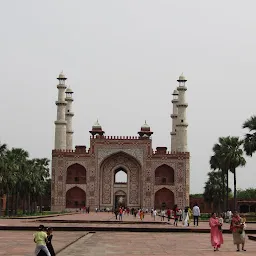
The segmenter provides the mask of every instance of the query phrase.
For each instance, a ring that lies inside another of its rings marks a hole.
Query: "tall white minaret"
[[[178,114],[176,126],[176,132],[177,130],[176,136],[177,140],[176,141],[176,151],[179,152],[186,152],[188,151],[187,144],[187,130],[188,124],[186,118],[186,110],[188,106],[186,102],[185,93],[187,89],[185,85],[186,81],[187,81],[183,74],[182,73],[177,81],[179,82],[179,86],[177,88],[179,94],[177,106],[178,110]]]
[[[74,115],[74,114],[72,111],[72,104],[73,100],[72,96],[73,92],[70,87],[66,90],[66,99],[65,99],[67,103],[66,110],[66,119],[67,123],[66,130],[66,149],[71,150],[73,149],[73,133],[74,133],[72,129],[72,119]]]
[[[58,100],[56,101],[57,109],[57,119],[55,122],[55,149],[59,149],[64,150],[66,149],[66,123],[67,123],[65,119],[65,111],[67,103],[65,100],[65,90],[67,87],[65,83],[66,79],[67,79],[63,73],[64,72],[61,72],[58,77],[59,83],[57,86],[58,90]]]
[[[173,111],[171,115],[172,121],[172,132],[170,133],[171,135],[171,152],[175,152],[177,150],[176,141],[176,128],[178,113],[177,105],[178,101],[178,95],[179,95],[177,90],[174,90],[173,95],[172,93],[173,97],[172,103],[173,105]]]

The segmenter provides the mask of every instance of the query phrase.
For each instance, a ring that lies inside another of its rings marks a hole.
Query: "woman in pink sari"
[[[210,219],[209,223],[211,230],[211,243],[214,248],[214,251],[218,251],[221,246],[222,243],[223,245],[223,238],[222,234],[221,229],[222,224],[221,224],[216,216],[216,213],[212,213],[212,215]]]

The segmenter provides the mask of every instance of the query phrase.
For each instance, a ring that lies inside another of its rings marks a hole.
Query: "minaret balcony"
[[[65,105],[66,107],[67,103],[66,101],[56,101],[55,103],[57,106],[64,105]]]
[[[65,100],[71,102],[75,101],[74,100],[74,99],[70,97],[66,97]]]
[[[185,86],[178,86],[177,89],[179,91],[186,91],[187,89],[187,87]]]
[[[56,120],[55,123],[57,125],[66,125],[67,123],[67,121],[65,120]]]
[[[188,107],[188,104],[186,103],[179,103],[178,102],[177,107]]]
[[[68,87],[64,84],[58,84],[57,87],[59,89],[66,89]]]

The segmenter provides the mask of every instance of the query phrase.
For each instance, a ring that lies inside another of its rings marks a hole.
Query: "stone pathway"
[[[35,245],[33,241],[33,234],[36,232],[32,232],[26,231],[25,232],[19,231],[0,231],[0,255],[7,256],[5,255],[12,256],[29,256],[34,255]],[[55,250],[58,251],[71,243],[85,234],[84,232],[54,232],[53,242]]]
[[[45,218],[36,220],[12,219],[0,219],[0,227],[3,226],[37,226],[41,223],[46,226],[63,227],[71,226],[74,227],[99,227],[97,226],[106,227],[118,227],[123,226],[128,227],[126,226],[135,227],[142,227],[142,225],[129,223],[130,222],[135,222],[140,223],[142,222],[138,217],[134,219],[134,216],[129,215],[125,215],[123,218],[124,222],[128,222],[128,224],[123,223],[115,220],[115,216],[111,213],[98,213],[92,212],[89,214],[84,214],[82,213],[78,214],[58,216]],[[143,228],[162,228],[167,221],[161,222],[160,218],[158,215],[154,224],[143,224]],[[70,223],[67,221],[94,221],[92,220],[102,221],[102,223],[98,222],[99,223]],[[199,228],[205,228],[209,229],[209,225],[208,222],[199,222]],[[247,223],[247,230],[252,229],[256,230],[256,223]],[[154,221],[150,214],[146,214],[143,222],[149,221],[150,222]],[[55,220],[60,221],[66,221],[66,223],[58,223],[50,222]],[[224,223],[224,229],[229,229],[229,224]],[[180,221],[179,226],[180,228],[185,229]],[[167,228],[172,228],[174,225],[168,225]],[[113,221],[117,223],[109,223],[109,221]],[[173,220],[170,221],[173,223]],[[39,221],[43,220],[43,222]],[[49,222],[46,221],[49,220]]]
[[[114,256],[120,256],[143,255],[147,256],[156,255],[161,256],[165,255],[186,256],[196,255],[199,256],[209,256],[213,255],[226,256],[240,255],[241,254],[249,256],[256,256],[256,242],[247,240],[246,243],[247,252],[241,252],[237,253],[235,247],[232,242],[232,235],[224,235],[224,244],[219,252],[214,252],[210,244],[210,238],[209,234],[169,233],[168,234],[160,233],[156,234],[152,233],[108,233],[100,232],[93,234],[89,234],[79,240],[58,254],[58,256],[103,256],[107,255]]]

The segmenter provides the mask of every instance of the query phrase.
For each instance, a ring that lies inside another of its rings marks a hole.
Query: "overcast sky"
[[[1,108],[0,141],[12,147],[22,147],[30,152],[31,157],[50,157],[54,142],[54,122],[56,118],[57,76],[63,69],[74,92],[74,144],[85,144],[89,147],[89,130],[98,117],[107,135],[136,135],[145,119],[153,131],[153,146],[167,146],[170,150],[171,112],[172,91],[177,87],[177,78],[183,72],[187,78],[188,126],[188,144],[191,155],[191,193],[202,192],[209,167],[209,161],[213,144],[222,136],[233,135],[242,137],[245,132],[241,127],[244,121],[256,112],[256,83],[255,79],[256,59],[256,4],[255,0],[248,1],[230,0],[201,1],[143,0],[116,1],[54,0],[35,1],[31,0],[1,1],[0,16],[0,42]],[[237,188],[251,187],[255,185],[255,174],[256,154],[252,159],[248,159],[247,167],[237,170]]]

